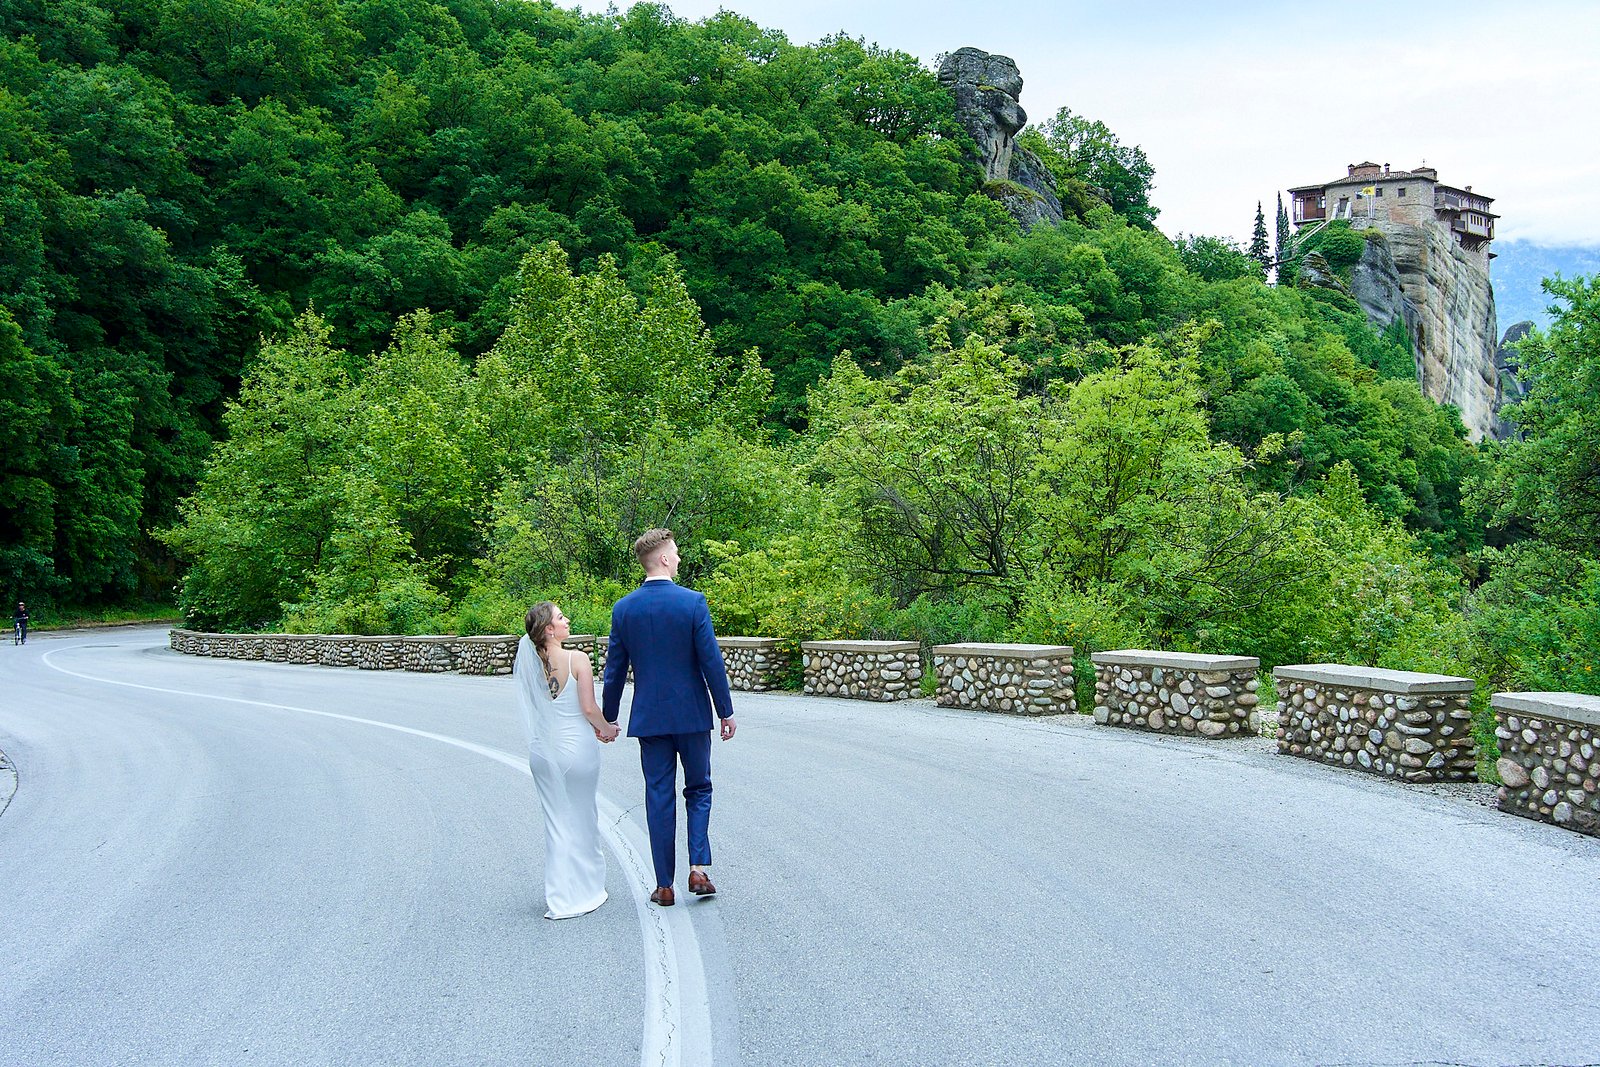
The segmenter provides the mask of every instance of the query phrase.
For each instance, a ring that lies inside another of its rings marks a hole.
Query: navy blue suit
[[[690,865],[711,864],[708,830],[711,804],[710,751],[713,708],[720,719],[733,716],[729,683],[704,596],[662,579],[648,580],[614,606],[604,679],[603,715],[615,723],[630,665],[634,676],[634,691],[627,734],[639,739],[646,790],[646,814],[658,887],[674,884],[676,816],[675,786],[679,762],[683,768]]]

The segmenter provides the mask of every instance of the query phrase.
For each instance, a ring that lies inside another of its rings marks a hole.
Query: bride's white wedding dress
[[[544,876],[548,919],[562,919],[586,914],[606,902],[606,864],[601,845],[596,797],[600,764],[600,743],[581,710],[572,673],[560,693],[552,699],[541,660],[531,641],[525,635],[520,641],[513,671],[519,706],[529,744],[530,767],[543,810],[546,842]]]

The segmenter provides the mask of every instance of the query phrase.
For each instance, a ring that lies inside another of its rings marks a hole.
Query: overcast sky
[[[1526,0],[1286,5],[1248,0],[1214,3],[1129,0],[1119,3],[1021,0],[984,6],[940,0],[861,2],[790,0],[679,0],[668,4],[676,14],[696,21],[727,7],[801,45],[838,31],[924,59],[968,45],[1014,58],[1025,80],[1021,102],[1032,121],[1043,121],[1063,106],[1107,124],[1125,144],[1141,145],[1156,171],[1154,198],[1163,232],[1220,235],[1247,243],[1257,200],[1263,201],[1270,229],[1277,193],[1291,186],[1327,182],[1364,159],[1407,170],[1426,161],[1444,182],[1496,198],[1497,238],[1600,247],[1600,213],[1591,208],[1600,186],[1600,5],[1596,0]]]

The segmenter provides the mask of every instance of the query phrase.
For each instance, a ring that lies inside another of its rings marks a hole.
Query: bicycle
[[[26,644],[26,631],[22,622],[14,622],[13,639],[14,645]]]

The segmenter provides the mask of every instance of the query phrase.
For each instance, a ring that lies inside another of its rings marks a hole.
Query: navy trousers
[[[710,774],[711,732],[690,733],[639,737],[641,764],[646,787],[646,814],[657,887],[673,886],[675,871],[676,803],[675,790],[678,764],[682,764],[689,859],[690,865],[710,865],[711,859],[708,831],[712,797]]]

